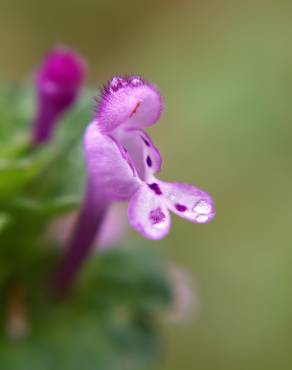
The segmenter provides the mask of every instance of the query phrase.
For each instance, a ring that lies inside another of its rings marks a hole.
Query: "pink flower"
[[[53,280],[52,288],[60,294],[64,294],[70,287],[83,261],[89,254],[97,233],[100,229],[108,207],[117,200],[129,200],[128,213],[129,224],[137,231],[145,237],[151,239],[162,239],[168,234],[171,222],[170,211],[194,223],[205,223],[211,221],[215,215],[215,209],[212,199],[209,194],[189,184],[164,182],[156,178],[156,173],[161,169],[162,161],[160,153],[143,129],[156,123],[161,115],[163,108],[162,98],[156,87],[138,76],[114,77],[103,90],[100,98],[95,117],[86,130],[84,138],[84,150],[88,177],[85,198],[73,233],[65,255],[59,266]]]
[[[101,95],[96,116],[85,132],[84,146],[88,175],[88,183],[92,196],[89,207],[100,207],[95,201],[95,194],[104,201],[129,200],[128,217],[130,225],[145,237],[151,239],[161,239],[166,236],[170,228],[170,211],[194,223],[205,223],[211,221],[215,214],[214,204],[209,194],[189,184],[164,182],[156,178],[156,173],[161,169],[162,161],[160,153],[143,129],[148,126],[155,124],[159,119],[163,106],[161,95],[155,86],[147,82],[137,75],[129,77],[114,77],[104,89]]]

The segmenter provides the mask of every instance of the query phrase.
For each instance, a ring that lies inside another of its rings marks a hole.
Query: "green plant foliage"
[[[0,307],[1,321],[0,342],[0,369],[11,370],[55,369],[82,370],[125,370],[149,368],[159,355],[161,347],[161,340],[158,329],[159,318],[170,302],[171,294],[166,272],[157,252],[148,247],[135,246],[98,253],[89,260],[70,296],[61,301],[52,298],[49,293],[48,282],[62,250],[47,239],[48,227],[53,219],[78,208],[82,200],[85,177],[82,150],[82,134],[90,118],[92,95],[88,89],[77,106],[63,118],[52,143],[44,148],[34,149],[30,147],[29,134],[34,108],[34,97],[30,86],[0,87]],[[7,333],[9,322],[9,293],[12,286],[20,286],[25,293],[25,311],[28,328],[26,336],[18,340],[11,339]]]

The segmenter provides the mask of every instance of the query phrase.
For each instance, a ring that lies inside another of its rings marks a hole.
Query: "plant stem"
[[[37,147],[49,141],[53,133],[56,123],[58,119],[59,113],[52,104],[46,103],[45,105],[43,101],[40,101],[40,105],[34,122],[33,121],[32,136],[32,146]]]
[[[71,238],[67,249],[54,275],[50,285],[53,295],[60,297],[64,297],[71,289],[78,273],[84,262],[92,250],[93,244],[102,223],[109,203],[92,193],[92,187],[88,183],[86,196]]]

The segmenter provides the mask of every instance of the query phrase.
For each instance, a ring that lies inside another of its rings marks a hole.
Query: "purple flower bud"
[[[77,98],[85,76],[86,65],[84,59],[75,52],[62,46],[55,48],[48,53],[36,74],[36,85],[38,105],[36,118],[34,124],[32,141],[35,146],[42,144],[51,138],[56,123],[64,111],[73,105]]]

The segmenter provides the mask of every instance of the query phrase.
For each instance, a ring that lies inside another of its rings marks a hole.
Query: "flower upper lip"
[[[118,76],[113,78],[102,90],[98,103],[96,114],[96,118],[103,132],[109,132],[121,125],[128,128],[143,128],[154,124],[158,121],[163,109],[163,104],[161,95],[156,86],[148,82],[139,76],[130,76],[122,77]]]

